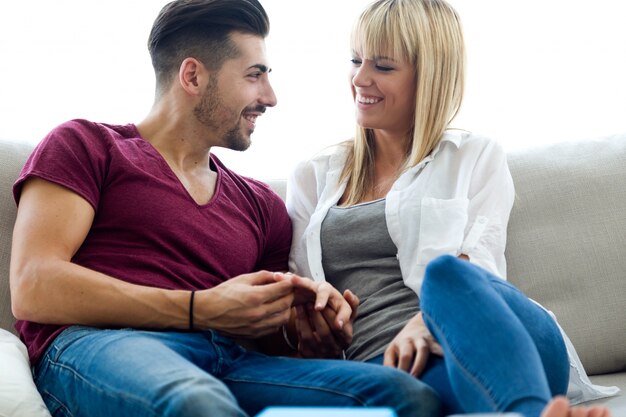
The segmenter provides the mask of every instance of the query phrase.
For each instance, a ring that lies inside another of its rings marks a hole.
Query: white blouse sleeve
[[[292,243],[289,260],[289,267],[290,271],[302,276],[309,276],[310,274],[306,250],[305,231],[309,224],[311,216],[314,212],[318,202],[316,179],[314,165],[309,161],[299,163],[288,179],[287,188],[286,204],[288,212],[292,222],[293,230],[293,234]]]
[[[460,252],[469,256],[470,261],[501,277],[506,279],[506,263],[504,254],[507,237],[507,226],[515,195],[514,186],[508,166],[505,152],[497,142],[489,141],[477,159],[470,181],[468,193],[469,204],[468,211],[468,221],[465,231],[465,236]]]

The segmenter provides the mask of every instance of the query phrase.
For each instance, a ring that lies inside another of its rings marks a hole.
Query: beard
[[[223,146],[229,149],[237,151],[245,151],[251,145],[250,136],[252,129],[246,137],[242,132],[241,123],[241,114],[227,107],[224,103],[219,93],[217,76],[211,74],[207,87],[204,92],[199,104],[194,109],[194,114],[198,121],[208,128],[222,134]],[[232,123],[232,127],[228,129],[224,133],[224,128]]]

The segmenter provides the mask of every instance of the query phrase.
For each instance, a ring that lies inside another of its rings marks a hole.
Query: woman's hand
[[[384,365],[400,369],[408,372],[413,376],[417,377],[422,373],[426,365],[430,352],[443,357],[443,351],[441,347],[430,333],[423,320],[421,312],[411,319],[391,342],[387,348],[384,355]]]
[[[294,295],[293,306],[312,304],[315,311],[321,312],[328,308],[335,314],[329,324],[333,330],[342,330],[345,324],[351,322],[355,309],[348,298],[347,299],[335,288],[329,282],[316,282],[308,278],[304,278],[293,274],[285,274],[293,285],[294,291]],[[350,292],[350,296],[356,297]],[[358,298],[355,306],[358,306]]]
[[[296,307],[296,315],[295,326],[298,339],[298,352],[301,357],[310,358],[339,358],[344,349],[351,344],[353,333],[352,322],[356,317],[359,300],[350,290],[346,290],[341,298],[350,306],[351,314],[340,329],[337,325],[337,312],[329,306],[319,309],[311,304],[300,305]]]
[[[358,297],[348,290],[342,294],[328,282],[318,282],[289,273],[287,274],[276,274],[275,280],[279,281],[288,280],[293,286],[293,300],[292,305],[295,312],[290,320],[291,328],[287,333],[296,334],[298,339],[297,346],[299,356],[315,358],[337,358],[352,341],[352,323],[355,317],[359,303]]]

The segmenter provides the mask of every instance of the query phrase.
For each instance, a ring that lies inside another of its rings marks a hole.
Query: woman
[[[419,377],[439,394],[445,414],[490,411],[516,411],[527,417],[608,416],[606,408],[570,408],[565,399],[551,399],[567,392],[569,375],[568,348],[554,317],[499,277],[506,276],[504,254],[507,224],[515,193],[503,150],[494,142],[467,132],[448,129],[461,104],[464,80],[464,47],[460,22],[454,10],[442,0],[378,0],[364,11],[353,29],[351,83],[356,109],[357,132],[354,139],[339,145],[298,166],[289,183],[287,205],[295,227],[290,266],[295,273],[321,281],[326,280],[341,291],[350,290],[360,298],[359,313],[353,324],[354,338],[345,351],[346,358],[397,367]],[[338,330],[332,319],[317,311],[297,309],[298,348],[303,357],[341,346],[352,336]],[[601,397],[600,389],[577,380],[579,368],[572,379],[588,392]],[[356,298],[348,291],[345,297],[356,307]]]

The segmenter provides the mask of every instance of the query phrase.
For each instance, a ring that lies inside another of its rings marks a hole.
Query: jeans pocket
[[[52,395],[46,392],[42,392],[41,394],[45,404],[53,417],[73,417],[73,415],[66,406],[62,402]]]
[[[70,326],[62,331],[53,341],[47,351],[45,352],[44,357],[47,356],[51,361],[56,362],[65,350],[74,342],[80,338],[94,331],[94,328],[83,326]]]

